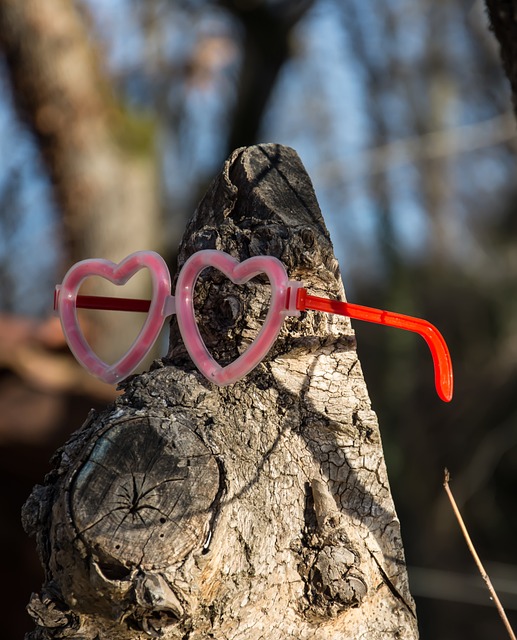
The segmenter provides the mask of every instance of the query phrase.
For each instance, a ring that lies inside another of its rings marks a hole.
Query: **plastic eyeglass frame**
[[[167,317],[176,314],[181,335],[190,356],[201,373],[209,380],[220,386],[234,383],[255,368],[267,353],[276,339],[286,316],[299,316],[302,311],[315,310],[415,332],[424,338],[432,354],[437,394],[445,402],[451,401],[453,392],[453,375],[451,358],[444,338],[435,326],[425,320],[397,313],[310,295],[301,282],[289,280],[284,265],[272,256],[257,256],[241,262],[219,250],[202,250],[192,255],[185,263],[179,274],[174,297],[171,293],[171,281],[167,266],[159,254],[151,251],[137,251],[118,264],[102,259],[83,260],[70,268],[60,285],[56,286],[54,308],[59,314],[64,333],[70,348],[79,362],[92,374],[109,383],[116,383],[130,375],[151,349]],[[259,274],[266,273],[271,285],[270,307],[262,329],[245,353],[224,368],[216,362],[207,349],[201,336],[195,319],[193,294],[196,281],[202,271],[208,267],[215,267],[236,284],[243,284]],[[91,350],[80,328],[77,315],[78,308],[142,312],[148,313],[146,322],[126,354],[111,366],[104,362]],[[117,285],[124,285],[138,270],[149,268],[153,290],[152,300],[79,295],[80,286],[88,277],[99,276]]]

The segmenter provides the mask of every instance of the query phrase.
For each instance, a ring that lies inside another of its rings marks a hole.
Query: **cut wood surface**
[[[25,529],[35,535],[47,578],[39,594],[33,594],[29,608],[37,626],[29,639],[131,640],[157,637],[194,640],[413,639],[418,637],[414,606],[408,586],[399,525],[390,493],[378,423],[370,404],[349,319],[315,312],[287,318],[272,351],[254,371],[232,386],[218,388],[203,378],[190,361],[173,318],[169,354],[149,371],[125,382],[123,395],[101,414],[93,413],[55,457],[55,470],[35,489],[24,507]],[[310,181],[294,150],[274,144],[236,150],[228,160],[188,225],[179,255],[179,267],[195,250],[221,249],[242,260],[255,255],[276,255],[285,265],[291,279],[301,279],[312,294],[345,299],[338,264]],[[269,284],[261,277],[239,287],[211,269],[203,273],[195,290],[200,329],[211,352],[222,363],[232,360],[250,344],[267,311]]]

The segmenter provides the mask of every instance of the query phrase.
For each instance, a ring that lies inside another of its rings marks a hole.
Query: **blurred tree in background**
[[[514,625],[517,620],[517,555],[514,548],[517,520],[511,507],[517,481],[517,214],[514,204],[517,138],[508,85],[482,1],[388,0],[371,4],[353,0],[69,0],[0,0],[0,141],[0,300],[2,312],[39,318],[49,313],[53,287],[69,264],[84,257],[101,256],[116,260],[136,249],[156,248],[172,259],[185,222],[208,183],[232,148],[270,140],[295,147],[312,178],[339,256],[349,300],[424,317],[438,326],[449,343],[455,367],[456,391],[452,405],[441,405],[435,396],[431,362],[424,342],[412,335],[357,323],[358,349],[382,431],[394,497],[398,509],[423,640],[495,637],[500,624],[471,562],[442,492],[443,466],[452,470],[452,487]],[[19,605],[20,611],[39,582],[27,583]],[[0,444],[11,460],[14,437],[1,437]],[[20,637],[14,628],[6,640]]]

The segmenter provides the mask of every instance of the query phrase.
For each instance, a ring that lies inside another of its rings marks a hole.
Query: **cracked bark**
[[[188,359],[173,318],[169,354],[150,371],[125,382],[124,395],[103,413],[93,414],[54,458],[55,470],[31,493],[22,517],[27,531],[35,535],[47,578],[39,594],[33,594],[29,609],[37,625],[29,639],[133,640],[147,638],[241,640],[418,638],[415,610],[408,586],[399,526],[388,485],[377,418],[372,410],[355,348],[354,334],[347,319],[311,312],[286,319],[280,336],[265,360],[245,379],[229,387],[217,388],[201,376]],[[205,248],[223,249],[242,260],[260,253],[282,259],[292,279],[302,279],[313,294],[344,298],[337,261],[309,179],[294,150],[277,145],[262,145],[234,151],[188,225],[179,255],[179,266],[195,251]],[[259,277],[244,287],[235,287],[220,274],[206,270],[195,289],[200,328],[211,351],[221,363],[232,359],[250,343],[267,308],[268,283]]]

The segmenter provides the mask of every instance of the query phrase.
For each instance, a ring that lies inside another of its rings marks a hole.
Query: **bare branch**
[[[487,573],[482,563],[471,539],[454,497],[449,485],[450,476],[449,471],[445,468],[444,487],[461,530],[465,538],[468,548],[472,555],[481,575],[487,586],[491,597],[495,604],[498,612],[509,635],[512,640],[516,640],[516,637],[512,629],[502,605]]]

